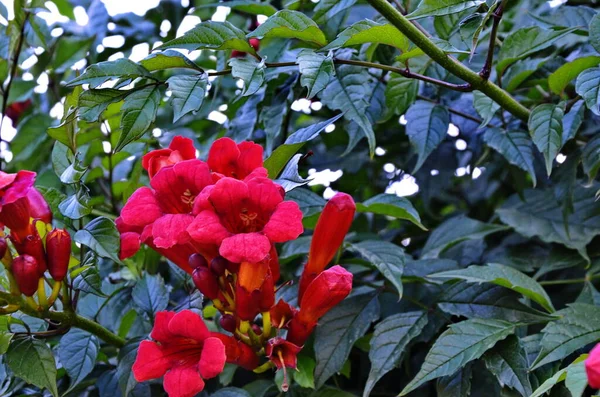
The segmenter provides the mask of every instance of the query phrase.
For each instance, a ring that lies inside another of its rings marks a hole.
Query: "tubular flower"
[[[174,262],[184,270],[191,274],[191,269],[188,264],[188,259],[191,254],[199,252],[211,257],[216,255],[217,247],[208,245],[196,244],[192,241],[186,231],[187,227],[191,224],[194,218],[191,213],[196,198],[206,186],[212,184],[212,180],[207,164],[199,160],[185,160],[170,166],[164,167],[150,180],[151,188],[143,187],[135,191],[124,207],[118,220],[117,226],[122,236],[124,248],[121,252],[121,258],[134,254],[139,243],[145,243]],[[135,242],[135,234],[139,235],[139,240]]]
[[[142,161],[143,168],[147,170],[151,179],[163,168],[167,166],[170,166],[185,160],[191,160],[196,158],[196,150],[191,139],[180,136],[175,136],[170,144],[168,148],[156,150],[150,152],[143,156]]]
[[[342,243],[351,225],[356,210],[356,206],[351,196],[345,193],[337,193],[325,206],[318,220],[312,239],[307,263],[301,277],[299,289],[299,300],[301,300],[305,290],[313,279],[324,270],[328,263],[331,262]]]
[[[336,265],[318,275],[308,286],[301,300],[300,309],[296,316],[291,320],[288,326],[288,331],[287,340],[298,345],[303,345],[306,340],[311,334],[319,319],[335,306],[348,296],[352,288],[352,274],[340,266]]]
[[[218,333],[213,333],[212,336],[221,340],[221,342],[225,345],[225,349],[228,363],[234,364],[248,370],[253,370],[259,365],[259,361],[258,357],[251,347],[250,347],[241,341],[231,336]]]
[[[226,347],[220,339],[211,335],[204,322],[198,315],[189,310],[185,310],[178,313],[165,311],[157,313],[154,327],[151,333],[152,341],[142,341],[139,347],[136,359],[132,369],[135,379],[139,382],[157,378],[164,376],[163,387],[170,397],[192,397],[204,389],[204,379],[213,378],[223,371],[226,360]]]
[[[53,229],[46,237],[46,241],[47,263],[49,272],[54,280],[58,281],[62,281],[66,275],[71,255],[71,238],[68,232],[63,229]]]
[[[236,313],[241,320],[250,321],[254,319],[259,313],[267,311],[274,305],[275,299],[274,282],[269,265],[266,261],[257,263],[242,262],[239,270],[236,291],[235,307]]]
[[[594,389],[600,389],[600,344],[597,344],[591,351],[588,357],[585,361],[585,367],[589,386]]]
[[[250,175],[256,170],[259,175],[266,176],[266,171],[263,167],[263,150],[261,146],[252,142],[247,141],[237,144],[231,139],[225,137],[216,140],[211,147],[209,153],[207,162],[212,172],[215,173],[218,180],[222,177],[231,177],[237,179],[244,179]]]
[[[301,350],[302,348],[280,337],[269,339],[265,351],[266,355],[270,360],[278,369],[283,369],[284,377],[282,385],[282,389],[284,392],[288,390],[289,386],[287,378],[286,367],[296,369],[297,367],[297,355]]]
[[[296,238],[303,232],[302,213],[295,202],[283,201],[283,193],[279,186],[269,179],[262,177],[254,177],[245,181],[225,177],[203,192],[203,197],[199,197],[194,206],[195,219],[187,229],[191,237],[196,243],[218,245],[220,255],[231,262],[238,263],[244,262],[257,263],[263,261],[272,249],[272,244],[288,241]]]

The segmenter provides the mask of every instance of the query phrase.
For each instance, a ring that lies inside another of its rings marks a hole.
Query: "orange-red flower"
[[[135,362],[132,368],[135,379],[140,382],[164,376],[163,386],[170,397],[192,397],[204,389],[204,379],[213,378],[223,371],[226,360],[226,351],[225,346],[219,338],[212,335],[199,315],[189,310],[185,310],[178,313],[166,311],[157,313],[151,336],[154,341],[144,341],[140,344]]]
[[[154,177],[162,168],[173,165],[181,161],[195,159],[196,155],[196,150],[191,139],[180,136],[175,136],[167,149],[163,149],[155,150],[148,153],[142,158],[142,165],[148,172],[150,178]]]

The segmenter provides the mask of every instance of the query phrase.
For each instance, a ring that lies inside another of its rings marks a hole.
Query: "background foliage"
[[[110,329],[128,342],[120,349],[79,328],[56,331],[51,324],[24,314],[0,317],[0,395],[37,394],[42,387],[57,395],[162,395],[159,383],[136,384],[130,371],[139,341],[147,336],[157,310],[192,308],[210,319],[215,315],[182,272],[147,248],[123,263],[118,259],[119,239],[112,220],[135,189],[149,182],[141,166],[141,156],[151,149],[167,145],[175,134],[193,138],[203,159],[210,144],[221,135],[264,143],[270,177],[277,178],[304,211],[306,236],[282,246],[280,256],[285,280],[298,273],[308,250],[310,232],[325,201],[335,190],[353,194],[359,211],[339,262],[355,274],[354,293],[321,321],[293,376],[292,396],[479,395],[583,395],[586,385],[583,360],[591,345],[600,339],[598,236],[600,229],[597,174],[600,167],[600,15],[594,1],[434,1],[332,0],[232,1],[216,4],[213,0],[163,1],[143,14],[109,14],[101,0],[14,0],[14,7],[0,2],[0,63],[3,169],[9,171],[28,169],[38,172],[37,184],[53,207],[57,223],[73,231],[81,262],[70,275],[78,313]],[[217,396],[278,396],[281,375],[258,375],[230,367],[202,393]],[[248,37],[260,39],[257,57]]]

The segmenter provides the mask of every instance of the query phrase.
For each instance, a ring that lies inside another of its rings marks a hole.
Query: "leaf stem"
[[[472,89],[478,90],[482,92],[492,99],[507,111],[523,121],[527,121],[529,117],[530,111],[508,93],[495,84],[488,80],[483,79],[480,75],[448,55],[417,28],[397,10],[385,0],[367,0],[375,9],[381,13],[384,17],[404,34],[418,47],[426,54],[446,70],[470,84]]]
[[[484,65],[479,73],[479,74],[484,80],[488,80],[490,76],[492,68],[493,63],[494,51],[499,25],[503,14],[503,9],[505,1],[502,1],[493,12],[493,20],[492,29],[490,34],[490,38],[489,42],[488,51]]]

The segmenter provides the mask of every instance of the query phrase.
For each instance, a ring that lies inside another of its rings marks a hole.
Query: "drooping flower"
[[[349,272],[340,266],[336,265],[320,273],[308,286],[300,302],[300,309],[288,325],[288,329],[287,340],[297,345],[302,346],[306,340],[311,334],[319,319],[335,306],[348,296],[352,288],[352,283],[353,275]]]
[[[143,168],[147,170],[151,179],[164,167],[173,165],[184,160],[191,160],[196,158],[196,150],[191,139],[180,136],[175,136],[170,144],[168,148],[156,150],[150,152],[143,156],[142,163]]]
[[[297,356],[302,348],[280,337],[275,337],[268,341],[265,350],[266,355],[270,360],[279,369],[283,369],[284,377],[282,385],[282,389],[284,392],[288,390],[289,386],[287,375],[286,368],[290,368],[297,369]]]
[[[250,175],[254,171],[263,167],[263,147],[250,141],[245,141],[237,144],[230,138],[225,137],[216,140],[211,147],[209,153],[207,162],[212,172],[217,173],[219,177],[231,177],[237,179],[244,179]],[[266,170],[259,170],[262,176],[266,176]]]
[[[270,310],[270,315],[273,326],[277,328],[285,328],[291,320],[297,314],[298,310],[282,299],[280,299]]]
[[[231,262],[238,263],[244,262],[255,263],[263,261],[272,249],[272,244],[288,241],[297,238],[303,231],[302,214],[296,202],[283,201],[283,192],[279,185],[265,177],[256,177],[243,181],[228,177],[224,177],[213,186],[205,190],[194,204],[195,219],[187,229],[192,239],[199,244],[210,244],[219,245],[219,254]]]
[[[600,389],[600,344],[597,344],[591,351],[588,357],[585,361],[585,367],[589,386],[594,389]]]
[[[201,253],[209,257],[214,257],[217,252],[217,247],[212,245],[204,245],[191,240],[186,230],[193,220],[192,211],[196,198],[206,186],[212,184],[212,180],[207,164],[199,160],[184,160],[173,165],[164,167],[158,171],[150,181],[151,187],[142,187],[135,191],[121,211],[121,215],[117,221],[117,227],[122,235],[123,248],[121,252],[121,258],[135,254],[140,243],[145,243],[175,263],[187,272],[192,273],[188,261],[189,256],[195,253]],[[136,235],[140,236],[136,242]]]
[[[226,361],[226,348],[221,339],[212,335],[201,318],[190,310],[185,310],[178,313],[166,311],[158,312],[155,321],[151,336],[154,341],[142,341],[139,347],[136,359],[132,369],[135,378],[139,382],[157,378],[164,376],[163,387],[170,397],[192,397],[204,389],[204,379],[210,379],[222,372]]]
[[[351,196],[345,193],[340,192],[330,199],[324,208],[322,213],[319,218],[312,238],[309,252],[308,261],[302,274],[299,287],[299,300],[302,300],[304,292],[313,279],[319,275],[332,260],[342,243],[351,225],[356,210],[356,206]]]

